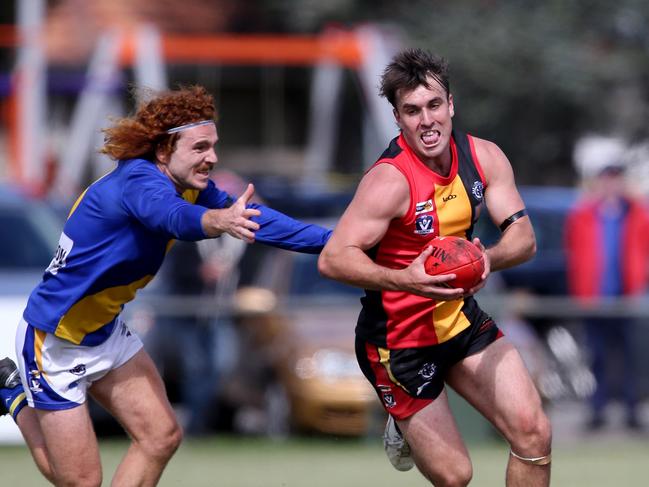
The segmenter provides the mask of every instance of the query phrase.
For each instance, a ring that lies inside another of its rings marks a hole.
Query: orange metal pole
[[[358,41],[353,33],[338,32],[319,36],[243,35],[183,36],[177,35],[164,35],[162,41],[165,60],[169,62],[192,63],[200,62],[225,64],[256,65],[314,65],[325,60],[331,60],[350,68],[358,68],[362,59],[362,52]],[[128,36],[122,52],[122,63],[131,65],[134,57],[133,40]]]
[[[19,80],[16,79],[17,74],[14,74],[11,81],[11,88],[9,97],[6,100],[6,118],[8,130],[8,148],[9,156],[8,161],[9,175],[12,181],[22,184],[24,175],[21,164],[19,131],[18,126],[18,96],[15,88],[16,84]]]

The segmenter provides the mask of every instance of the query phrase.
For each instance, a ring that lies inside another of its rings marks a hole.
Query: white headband
[[[214,122],[213,120],[204,120],[202,121],[194,122],[183,125],[166,130],[166,134],[171,134],[195,127],[200,126],[211,124],[215,123]]]

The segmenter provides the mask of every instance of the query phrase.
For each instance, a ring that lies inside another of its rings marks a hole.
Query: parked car
[[[255,283],[263,288],[244,287],[239,291],[238,304],[241,325],[254,347],[252,354],[243,356],[243,361],[253,359],[257,365],[268,366],[271,371],[262,387],[268,393],[265,398],[268,418],[272,430],[278,432],[294,430],[349,436],[358,436],[375,432],[382,412],[374,391],[360,371],[354,353],[354,330],[360,307],[361,290],[320,277],[317,270],[317,256],[271,249],[266,251]],[[271,292],[276,305],[265,313],[254,312],[261,288]],[[285,404],[285,412],[272,410],[273,404]],[[253,309],[252,313],[246,315],[246,309]]]
[[[3,237],[0,241],[0,294],[4,296],[9,295],[23,295],[31,290],[38,282],[51,259],[56,248],[61,228],[62,221],[58,213],[50,206],[44,202],[31,197],[17,189],[6,185],[0,185],[0,226],[3,230]]]

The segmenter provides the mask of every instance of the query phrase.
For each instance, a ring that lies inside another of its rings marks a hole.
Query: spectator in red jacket
[[[585,305],[594,305],[604,300],[642,294],[647,288],[649,277],[649,210],[641,200],[630,196],[626,184],[624,165],[611,164],[600,170],[585,196],[569,214],[566,224],[566,240],[569,289],[572,295]],[[632,429],[640,429],[641,425],[637,415],[637,378],[633,349],[633,319],[606,315],[595,312],[585,320],[585,328],[591,353],[593,372],[598,383],[591,400],[592,415],[588,426],[592,429],[600,429],[606,422],[604,411],[610,396],[608,380],[608,365],[615,352],[621,352],[621,359],[624,369],[620,383],[626,411],[626,425]]]

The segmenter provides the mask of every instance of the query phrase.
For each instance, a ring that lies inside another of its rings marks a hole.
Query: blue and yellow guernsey
[[[31,294],[23,315],[26,322],[34,327],[76,344],[92,346],[102,343],[111,333],[117,317],[125,304],[133,299],[137,291],[153,279],[174,239],[194,241],[206,238],[201,225],[202,214],[209,209],[230,207],[236,199],[220,190],[210,181],[205,191],[191,190],[179,194],[168,177],[161,173],[152,162],[140,159],[119,161],[117,168],[88,187],[73,205],[62,232],[57,250],[40,283]],[[309,253],[319,253],[332,232],[316,225],[308,225],[261,205],[250,204],[261,211],[261,216],[253,219],[261,225],[255,236],[256,241],[285,249]]]

